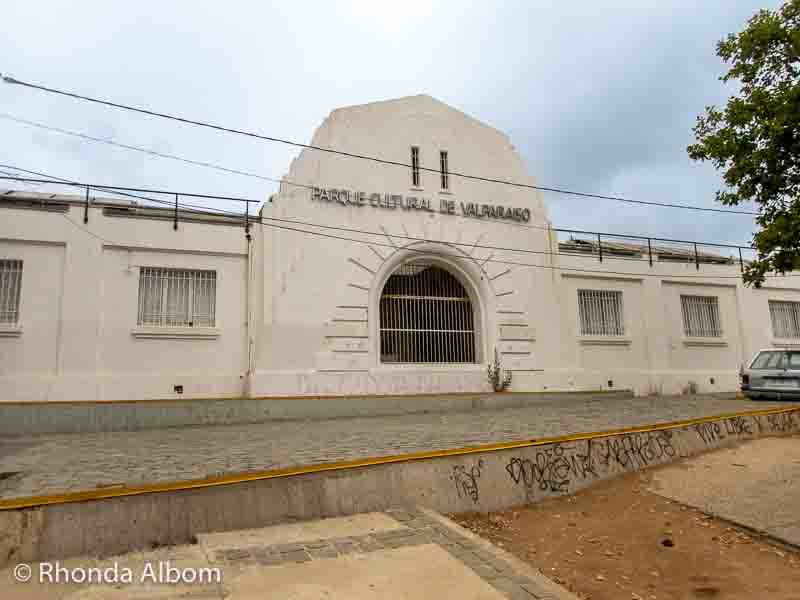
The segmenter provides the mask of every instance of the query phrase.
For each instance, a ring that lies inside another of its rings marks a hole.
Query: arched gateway
[[[402,264],[387,279],[381,294],[379,308],[380,363],[476,363],[476,321],[474,307],[467,290],[457,278],[444,268],[423,259]]]

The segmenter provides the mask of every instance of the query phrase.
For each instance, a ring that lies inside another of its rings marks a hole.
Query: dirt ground
[[[459,523],[533,565],[556,582],[568,588],[582,598],[594,600],[654,600],[708,598],[727,600],[754,599],[800,600],[800,554],[753,537],[705,514],[647,491],[653,471],[642,471],[601,483],[575,494],[500,513],[448,515]]]

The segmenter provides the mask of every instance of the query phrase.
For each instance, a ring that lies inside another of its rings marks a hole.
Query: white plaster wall
[[[421,172],[420,187],[413,187],[410,169],[306,150],[292,164],[286,180],[308,186],[430,198],[435,208],[442,198],[458,202],[475,202],[531,209],[531,221],[523,226],[424,211],[343,205],[312,200],[310,189],[284,183],[274,202],[264,208],[263,238],[271,237],[270,269],[272,280],[271,318],[265,317],[252,387],[256,395],[298,393],[389,393],[488,390],[484,365],[430,366],[380,365],[376,336],[377,308],[381,287],[394,268],[404,261],[426,256],[448,261],[469,289],[473,290],[483,325],[477,354],[485,359],[510,336],[508,327],[519,327],[529,339],[535,334],[529,326],[530,313],[544,304],[546,287],[527,271],[494,261],[523,262],[531,257],[547,262],[550,256],[480,247],[484,245],[547,251],[547,217],[538,192],[451,177],[449,190],[441,190],[439,173]],[[450,171],[480,173],[487,177],[533,183],[507,136],[426,95],[335,110],[315,133],[312,143],[402,163],[410,162],[410,146],[419,146],[422,166],[439,170],[439,151],[448,151]],[[504,360],[510,368],[523,372],[533,371],[533,340],[515,340],[516,345]],[[269,225],[308,229],[329,235],[357,239],[360,243],[276,229]],[[316,224],[343,228],[338,231],[312,226]]]
[[[60,337],[61,327],[60,311],[63,288],[63,277],[65,246],[57,243],[41,243],[33,241],[0,240],[0,258],[23,260],[19,323],[15,328],[0,326],[0,398],[24,400],[40,400],[43,386],[31,385],[32,378],[51,378],[56,372],[63,357],[59,355],[57,341]]]
[[[0,331],[0,401],[79,401],[241,396],[246,384],[246,244],[241,226],[181,222],[176,232],[171,220],[136,219],[105,216],[100,206],[90,208],[88,227],[83,224],[83,207],[73,204],[67,213],[3,207],[0,211],[0,257],[23,259],[19,332]],[[138,267],[143,265],[217,270],[217,336],[213,339],[139,339],[132,334],[137,325]],[[173,385],[184,385],[183,395],[175,394]]]
[[[770,277],[762,290],[743,287],[739,265],[701,265],[699,272],[693,264],[656,262],[651,268],[647,261],[635,262],[605,256],[601,264],[597,256],[581,257],[561,255],[558,294],[555,300],[561,307],[559,334],[562,343],[559,364],[543,373],[531,389],[608,389],[607,380],[612,380],[615,388],[630,388],[640,394],[657,393],[683,393],[691,386],[701,392],[736,391],[738,384],[737,374],[740,365],[750,359],[757,350],[779,343],[783,345],[794,340],[777,340],[773,339],[768,306],[768,299],[800,300],[800,281],[795,277]],[[593,289],[621,289],[623,293],[628,345],[602,346],[590,352],[582,351],[577,326],[577,288],[591,281]],[[689,339],[684,336],[680,299],[681,294],[717,296],[723,331],[723,338]],[[570,269],[588,269],[601,272],[585,277]]]
[[[286,180],[303,185],[427,197],[531,207],[532,219],[524,226],[445,215],[312,201],[309,189],[283,184],[281,194],[264,211],[265,216],[302,222],[277,224],[362,240],[363,244],[276,230],[263,236],[272,246],[272,287],[272,324],[262,340],[253,383],[254,393],[262,395],[437,392],[486,390],[484,365],[429,367],[380,365],[377,350],[377,299],[386,274],[419,243],[400,236],[441,240],[440,247],[422,244],[430,253],[468,254],[472,280],[479,292],[486,319],[481,351],[487,359],[497,346],[505,366],[514,372],[513,391],[593,390],[628,388],[640,393],[680,393],[692,383],[702,392],[735,391],[738,366],[759,348],[772,342],[766,295],[800,299],[800,286],[791,278],[772,279],[767,291],[742,288],[739,267],[668,263],[631,262],[612,258],[553,256],[558,248],[540,195],[534,191],[451,176],[448,194],[439,189],[439,173],[421,171],[421,189],[411,187],[410,169],[306,150],[293,161]],[[334,110],[316,132],[311,143],[402,163],[410,163],[410,146],[419,146],[422,165],[438,169],[438,150],[448,150],[450,170],[534,184],[507,136],[429,97],[417,96]],[[581,287],[623,290],[626,326],[625,344],[581,339],[577,324],[577,289]],[[680,291],[718,296],[725,330],[724,345],[685,345],[679,299]],[[313,223],[385,234],[378,236],[313,227]],[[520,251],[479,247],[516,248]]]
[[[768,304],[769,300],[788,301],[798,301],[800,297],[800,278],[788,277],[780,277],[769,280],[761,289],[755,290],[737,288],[737,304],[743,317],[740,322],[745,348],[743,354],[743,362],[747,362],[757,350],[774,346],[788,347],[800,347],[800,339],[783,339],[774,337],[772,330]]]
[[[136,392],[150,398],[173,397],[173,385],[183,385],[185,396],[200,397],[240,396],[245,382],[246,360],[245,313],[244,293],[246,282],[246,259],[240,256],[219,256],[186,252],[166,252],[105,248],[103,254],[102,299],[101,304],[98,369],[103,375],[104,397],[127,397]],[[138,305],[139,269],[143,266],[212,270],[216,272],[216,329],[220,335],[212,339],[154,339],[134,337]]]
[[[800,278],[772,277],[760,291],[742,287],[738,265],[681,264],[560,255],[540,194],[534,190],[450,177],[450,190],[440,190],[438,173],[421,172],[421,189],[412,188],[410,169],[306,150],[292,162],[286,180],[303,185],[430,198],[435,208],[440,198],[461,201],[530,208],[531,222],[521,224],[411,210],[343,205],[312,200],[310,189],[287,184],[263,209],[264,224],[253,225],[251,252],[240,225],[181,222],[176,233],[171,220],[105,216],[100,206],[92,207],[87,228],[82,223],[83,207],[75,202],[65,214],[0,207],[0,257],[24,259],[20,335],[0,335],[0,401],[123,400],[174,398],[173,385],[184,385],[184,397],[287,396],[464,392],[489,391],[484,368],[496,347],[513,377],[513,391],[572,391],[631,388],[637,393],[679,393],[693,382],[700,392],[736,390],[738,368],[760,348],[779,343],[800,345],[800,340],[774,340],[767,306],[770,299],[800,301]],[[448,150],[450,170],[534,184],[506,135],[426,95],[335,110],[316,132],[311,143],[408,164],[412,145],[420,147],[422,165],[438,169],[439,150]],[[482,362],[472,365],[383,365],[379,363],[377,306],[384,281],[401,262],[423,256],[438,260],[462,280],[477,308],[481,328],[478,352]],[[135,338],[138,268],[143,265],[217,270],[217,336],[210,339]],[[627,333],[622,340],[583,340],[578,331],[577,288],[622,290]],[[720,345],[692,345],[684,340],[679,294],[717,295],[725,334]]]

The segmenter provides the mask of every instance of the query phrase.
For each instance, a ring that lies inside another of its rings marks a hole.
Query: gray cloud
[[[336,107],[419,93],[431,94],[509,133],[537,180],[544,185],[658,201],[673,201],[711,206],[720,175],[706,166],[692,164],[685,152],[695,118],[705,105],[723,102],[728,92],[717,79],[724,67],[714,54],[716,40],[739,28],[765,1],[739,0],[711,3],[682,1],[594,3],[526,2],[377,3],[373,2],[215,4],[147,2],[127,3],[51,1],[46,4],[13,1],[4,9],[4,59],[0,70],[26,80],[306,142],[327,114]],[[284,174],[296,150],[76,102],[5,85],[0,87],[1,110],[32,120],[277,177]],[[33,130],[0,120],[0,161],[90,181],[264,198],[276,188],[265,183]],[[546,199],[556,226],[743,243],[751,238],[752,220],[742,217],[637,207],[547,194]]]

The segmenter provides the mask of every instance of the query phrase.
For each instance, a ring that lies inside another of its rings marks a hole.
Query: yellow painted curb
[[[359,468],[394,463],[530,447],[635,433],[641,433],[683,427],[736,417],[761,416],[800,411],[800,407],[795,406],[787,408],[767,409],[729,413],[692,419],[595,432],[587,432],[560,436],[442,450],[420,452],[313,465],[217,476],[200,479],[132,486],[121,485],[104,487],[92,490],[0,500],[0,511],[95,500],[102,500],[142,494],[187,490],[257,481],[323,472]]]

